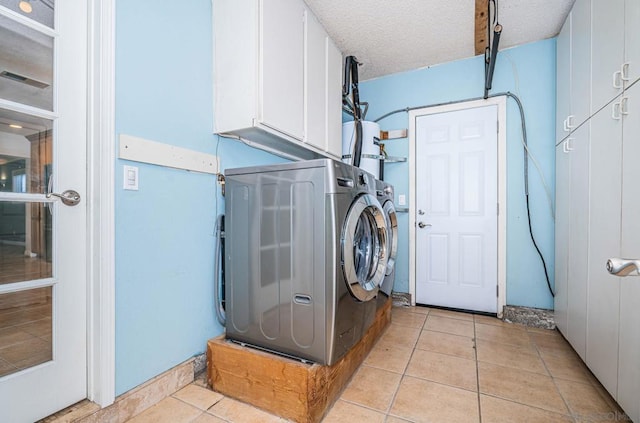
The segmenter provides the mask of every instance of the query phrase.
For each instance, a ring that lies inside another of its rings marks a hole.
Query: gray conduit
[[[215,233],[216,241],[215,241],[214,264],[214,305],[217,321],[224,327],[226,323],[226,318],[225,311],[222,304],[221,297],[222,283],[220,271],[221,251],[221,245],[224,234],[222,227],[224,215],[222,214],[216,218]]]

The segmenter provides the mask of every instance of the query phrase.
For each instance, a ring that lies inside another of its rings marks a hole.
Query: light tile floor
[[[490,317],[417,307],[419,308],[393,308],[391,324],[354,376],[324,420],[328,422],[456,422],[585,422],[626,421],[626,417],[558,332],[530,328],[506,323]],[[285,420],[207,389],[204,380],[200,379],[132,419],[131,423],[192,422],[281,422]]]

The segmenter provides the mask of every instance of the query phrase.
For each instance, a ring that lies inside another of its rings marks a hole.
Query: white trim
[[[49,286],[53,286],[58,283],[58,280],[51,278],[47,278],[45,279],[41,279],[21,282],[5,284],[0,285],[0,294],[3,294],[27,290],[40,288]]]
[[[115,115],[115,0],[89,0],[89,33],[88,94],[88,232],[89,236],[88,261],[88,321],[87,344],[88,364],[87,397],[104,408],[115,401],[115,296],[114,211]]]
[[[41,118],[52,120],[52,121],[59,117],[55,112],[27,105],[9,100],[4,99],[0,99],[0,107],[16,112],[32,115]]]
[[[47,36],[52,37],[56,37],[58,34],[56,30],[45,25],[8,8],[0,5],[0,16],[3,16]]]
[[[506,145],[506,95],[482,100],[477,100],[423,108],[409,111],[409,183],[410,187],[409,210],[409,290],[412,305],[415,305],[416,289],[416,231],[415,227],[416,217],[415,203],[416,195],[416,120],[418,116],[462,110],[493,105],[497,105],[498,129],[498,195],[499,212],[498,219],[498,282],[497,315],[501,318],[503,308],[506,304],[506,236],[507,226],[506,221],[507,213],[506,190],[507,186]]]

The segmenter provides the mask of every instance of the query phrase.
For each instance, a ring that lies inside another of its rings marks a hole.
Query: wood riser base
[[[316,364],[306,364],[301,362],[236,344],[228,341],[222,336],[209,341],[207,351],[207,370],[210,384],[215,391],[250,404],[276,415],[298,422],[319,422],[339,396],[353,374],[364,360],[391,321],[391,298],[377,311],[376,319],[365,335],[348,353],[332,366],[323,366]]]

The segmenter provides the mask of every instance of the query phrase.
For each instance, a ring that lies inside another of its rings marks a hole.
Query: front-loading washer
[[[378,297],[378,308],[383,307],[389,296],[391,296],[395,280],[395,269],[398,241],[398,221],[394,201],[394,187],[390,183],[379,180],[376,180],[376,195],[383,208],[387,231],[387,246],[388,258],[383,281],[380,286]]]
[[[226,335],[229,339],[281,354],[329,365],[334,363],[359,341],[375,318],[377,293],[386,273],[388,251],[386,223],[382,206],[376,197],[376,184],[373,175],[347,164],[327,159],[226,170],[225,239]]]

